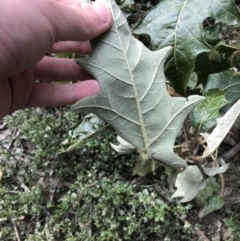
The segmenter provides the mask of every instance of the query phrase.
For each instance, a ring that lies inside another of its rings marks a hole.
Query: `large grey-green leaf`
[[[211,90],[210,90],[204,95],[205,99],[203,102],[194,109],[190,116],[190,119],[195,128],[201,131],[207,132],[211,130],[216,124],[216,119],[222,116],[219,112],[219,109],[228,103],[226,99],[225,98],[226,91],[222,91],[217,89],[213,89]]]
[[[228,24],[240,24],[240,14],[236,6],[232,0],[170,0],[163,0],[154,8],[139,22],[134,31],[137,34],[148,34],[151,38],[151,44],[150,48],[153,50],[159,49],[169,45],[173,46],[173,52],[166,66],[166,76],[173,84],[175,88],[179,93],[184,94],[190,75],[194,69],[195,57],[202,52],[210,52],[212,48],[210,44],[207,43],[205,34],[202,30],[202,22],[208,17],[212,17],[216,20]]]
[[[79,64],[99,80],[101,91],[97,96],[91,97],[81,100],[72,106],[72,110],[93,112],[110,124],[115,129],[116,133],[126,141],[134,146],[140,151],[147,154],[150,159],[157,160],[167,165],[178,167],[182,167],[187,164],[181,158],[174,154],[173,149],[175,139],[181,128],[183,122],[192,109],[202,101],[203,97],[197,96],[191,96],[189,99],[172,97],[167,92],[163,70],[164,63],[172,47],[167,47],[157,51],[153,52],[148,49],[139,41],[132,36],[128,25],[119,8],[113,0],[100,0],[99,2],[105,5],[111,9],[114,20],[111,29],[104,34],[91,41],[93,51],[91,55],[77,60]]]

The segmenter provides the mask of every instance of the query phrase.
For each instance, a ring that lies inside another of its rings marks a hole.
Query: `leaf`
[[[119,143],[119,145],[115,145],[111,143],[110,144],[113,149],[117,152],[121,154],[126,154],[131,152],[135,150],[136,148],[124,140],[119,136],[117,136],[117,139]]]
[[[178,197],[182,197],[184,198],[179,201],[182,202],[187,202],[193,200],[194,198],[198,205],[202,206],[209,197],[215,192],[215,193],[219,190],[219,186],[216,182],[215,178],[212,177],[217,174],[224,173],[227,169],[229,165],[230,164],[226,164],[222,159],[221,163],[222,167],[215,167],[207,168],[203,166],[202,167],[205,173],[210,176],[209,178],[205,179],[204,179],[202,174],[198,167],[196,166],[188,166],[184,172],[178,174],[176,179],[175,186],[177,187],[177,191],[172,195],[172,198]]]
[[[204,53],[200,53],[196,58],[195,63],[195,67],[194,71],[197,73],[198,83],[198,84],[202,84],[204,86],[206,85],[208,81],[209,75],[227,70],[231,67],[230,65],[229,58],[221,59],[221,62],[216,61],[214,60],[210,60],[209,54],[206,52],[202,52]],[[218,87],[214,88],[215,89]]]
[[[223,207],[224,203],[224,201],[221,197],[217,196],[211,196],[213,197],[209,197],[204,207],[203,214],[204,216]]]
[[[226,93],[225,97],[229,104],[227,108],[228,110],[240,97],[240,73],[237,73],[231,70],[229,70],[221,73],[215,74],[210,75],[206,86],[205,91],[209,91],[208,90],[217,88],[223,91],[226,91]]]
[[[228,170],[229,164],[230,163],[226,164],[223,159],[222,161],[221,159],[221,167],[213,167],[209,168],[203,167],[204,172],[209,176],[213,176],[217,174],[220,174],[226,172],[227,168]]]
[[[134,0],[125,0],[118,3],[119,2],[117,2],[121,9],[122,13],[126,19],[131,15],[135,8],[134,6],[135,2]]]
[[[215,178],[214,177],[210,177],[206,179],[206,187],[198,193],[194,200],[197,204],[198,206],[203,207],[208,199],[210,197],[215,193],[217,194],[220,189],[220,185],[217,183]]]
[[[182,167],[187,166],[185,162],[173,152],[173,147],[175,139],[181,128],[184,120],[194,107],[198,105],[203,99],[203,97],[197,96],[190,96],[188,100],[178,97],[171,97],[167,91],[163,69],[164,63],[172,47],[169,47],[153,52],[148,49],[139,41],[133,37],[126,20],[121,13],[120,9],[113,0],[100,0],[99,2],[110,8],[113,14],[113,24],[110,30],[95,39],[91,40],[92,50],[92,54],[86,57],[78,59],[77,62],[79,64],[96,78],[99,82],[101,90],[98,95],[81,100],[72,106],[72,110],[77,111],[86,111],[94,113],[107,122],[114,128],[117,134],[140,151],[147,154],[149,160],[153,159],[159,161],[163,164],[178,167]]]
[[[222,24],[218,22],[212,26],[211,27],[203,28],[203,34],[204,38],[209,45],[211,45],[212,48],[210,52],[203,52],[197,55],[196,59],[195,60],[195,66],[194,70],[197,74],[198,78],[198,84],[202,84],[204,86],[206,85],[208,78],[209,75],[214,73],[218,73],[227,70],[231,67],[231,63],[230,59],[234,52],[238,50],[237,48],[229,45],[227,45],[219,38],[219,34],[222,33]]]
[[[120,8],[127,10],[132,10],[132,6],[136,3],[135,2],[134,0],[125,0],[120,4]]]
[[[205,133],[200,133],[205,139],[208,145],[203,154],[203,156],[207,156],[214,152],[221,143],[224,138],[228,133],[240,113],[240,100],[237,101],[229,110],[224,116],[218,119],[217,120],[217,125],[214,129],[211,134]]]
[[[109,125],[105,125],[105,123],[100,118],[95,115],[91,114],[85,116],[82,122],[73,130],[69,130],[68,133],[67,138],[61,143],[61,147],[58,151],[58,154],[65,153],[81,147],[83,145],[88,141],[103,133],[104,132],[109,129]]]
[[[190,75],[193,71],[196,56],[203,52],[210,52],[212,48],[204,38],[202,23],[207,17],[213,17],[216,21],[228,24],[240,24],[240,14],[236,6],[232,0],[207,0],[203,1],[193,0],[178,0],[172,1],[166,0],[162,0],[158,5],[150,10],[137,25],[134,31],[135,34],[148,34],[151,38],[150,48],[153,50],[159,49],[169,45],[173,46],[173,52],[165,67],[166,76],[171,82],[175,90],[177,90],[180,94],[185,95],[185,90],[187,86]],[[217,30],[213,29],[215,35],[216,31]]]
[[[208,27],[204,27],[202,28],[202,32],[204,39],[210,46],[214,48],[214,46],[215,46],[222,40],[219,38],[219,34],[222,30],[222,24],[219,22],[218,22],[213,25]]]
[[[179,201],[182,202],[186,202],[190,201],[194,198],[195,198],[198,193],[205,188],[206,184],[206,180],[204,180],[204,179],[201,172],[197,166],[188,166],[184,172],[178,174],[177,177],[175,185],[177,187],[177,191],[172,195],[172,198],[178,197],[182,197],[184,198]]]
[[[216,119],[220,117],[219,109],[227,103],[225,96],[226,92],[215,89],[214,90],[210,90],[203,96],[205,96],[205,100],[199,105],[194,109],[190,116],[190,119],[193,124],[197,129],[202,131],[207,132],[213,128],[216,124]]]

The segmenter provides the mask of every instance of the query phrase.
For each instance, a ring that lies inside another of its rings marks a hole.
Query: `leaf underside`
[[[114,21],[111,29],[102,35],[91,41],[92,49],[92,53],[90,56],[78,59],[76,62],[94,76],[99,82],[101,90],[98,95],[81,100],[72,106],[72,110],[79,111],[86,111],[94,113],[107,122],[114,128],[117,134],[140,151],[147,154],[150,159],[156,160],[166,165],[177,167],[183,167],[187,165],[181,158],[174,154],[173,149],[175,139],[181,128],[183,122],[192,109],[202,101],[204,97],[196,96],[191,96],[188,100],[184,98],[171,97],[167,92],[163,70],[164,63],[172,47],[167,47],[157,51],[153,52],[148,49],[139,41],[133,37],[126,20],[123,16],[120,9],[113,0],[100,0],[99,2],[107,6],[112,12]]]
[[[206,35],[206,31],[203,31],[202,23],[206,18],[211,17],[220,22],[228,24],[240,24],[240,14],[236,6],[232,0],[171,0],[162,0],[156,7],[152,8],[148,14],[139,22],[134,31],[137,34],[148,34],[151,38],[151,44],[150,48],[154,50],[162,48],[166,46],[173,46],[173,52],[166,66],[166,77],[170,80],[174,87],[180,94],[184,95],[190,75],[194,69],[195,59],[197,55],[203,52],[210,52],[212,48],[211,44],[217,39],[212,40]],[[206,30],[209,32],[213,30],[213,34],[216,35],[216,28]]]

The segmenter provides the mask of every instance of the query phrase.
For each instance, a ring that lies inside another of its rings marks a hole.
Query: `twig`
[[[193,151],[195,147],[198,142],[198,141],[200,130],[198,130],[194,137],[194,139],[191,144],[190,149],[190,153],[193,153]]]
[[[200,147],[200,145],[201,144],[197,143],[194,148],[192,152],[195,156],[197,154]]]
[[[20,238],[17,228],[14,221],[13,217],[11,215],[11,221],[13,225],[16,237],[17,241],[21,241]]]
[[[23,181],[22,183],[22,177],[18,176],[17,175],[17,179],[21,184],[21,188],[23,188],[25,192],[30,192],[30,190],[26,185]]]
[[[218,164],[221,159],[225,160],[229,160],[230,159],[238,153],[240,152],[240,142],[238,143],[234,146],[228,151],[226,152],[221,156],[217,159],[218,162]]]
[[[225,183],[224,182],[224,177],[222,173],[219,173],[219,175],[221,183],[221,187],[220,196],[222,197],[223,196]],[[218,147],[215,152],[215,157],[213,159],[214,162],[217,167],[219,167],[219,163],[221,162],[217,162],[219,161],[215,158],[218,156]]]
[[[7,126],[6,122],[3,122],[0,127],[0,131],[6,130],[7,128]]]
[[[229,133],[223,140],[223,142],[230,144],[232,146],[236,145],[237,142],[234,137],[232,137]]]
[[[178,144],[180,145],[175,145],[173,148],[175,149],[182,148],[182,144]]]
[[[18,161],[14,155],[9,151],[11,150],[8,150],[1,142],[0,145],[2,148],[3,149],[16,161],[18,162]]]
[[[189,141],[190,139],[189,127],[188,126],[186,122],[186,120],[183,124],[183,128],[185,139],[185,141]]]
[[[51,191],[51,195],[49,199],[50,205],[52,203],[53,197],[53,196],[58,185],[60,181],[61,177],[59,178],[58,179],[55,184],[52,192]]]

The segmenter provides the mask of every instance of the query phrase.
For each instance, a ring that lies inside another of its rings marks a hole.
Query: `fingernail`
[[[109,9],[103,5],[98,3],[94,4],[93,5],[95,11],[99,16],[102,22],[103,23],[107,23],[109,21],[110,15],[111,14]]]

